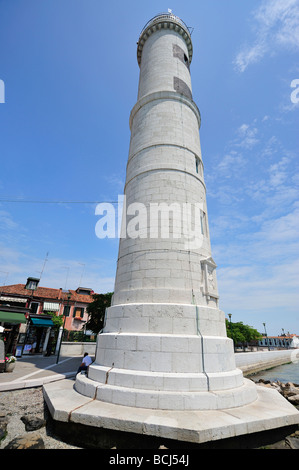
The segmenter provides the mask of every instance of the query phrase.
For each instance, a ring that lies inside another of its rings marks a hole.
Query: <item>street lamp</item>
[[[66,319],[66,315],[64,315],[64,318],[62,330],[59,342],[59,348],[58,348],[56,364],[58,364],[59,360],[61,346],[64,332]],[[69,301],[71,297],[71,293],[70,291],[66,291],[67,294],[68,292],[67,298],[67,302],[66,306],[68,307],[69,305]]]
[[[233,336],[232,327],[231,319],[232,315],[231,313],[228,313],[229,318],[230,322],[231,340],[232,338],[233,344],[234,352],[235,350],[235,345]]]
[[[39,278],[29,277],[28,277],[25,285],[25,289],[27,290],[31,290],[31,296],[28,296],[27,302],[26,305],[26,309],[28,309],[28,312],[26,312],[26,317],[27,321],[26,328],[25,339],[22,346],[21,356],[22,356],[24,349],[24,348],[27,343],[30,331],[30,314],[29,312],[33,313],[32,309],[32,305],[34,296],[34,291],[36,291],[38,287],[40,280]]]
[[[267,337],[266,324],[267,323],[263,323],[263,324],[265,331],[265,335],[267,340],[268,350],[270,350],[269,341]]]

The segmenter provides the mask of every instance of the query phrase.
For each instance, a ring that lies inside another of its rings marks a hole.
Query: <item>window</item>
[[[92,290],[91,289],[83,288],[79,288],[75,291],[79,294],[82,295],[91,295]]]
[[[84,308],[79,307],[75,307],[74,309],[73,316],[75,318],[83,318],[84,314]]]
[[[188,69],[190,72],[190,66],[188,57],[182,48],[176,44],[173,44],[173,57],[175,57],[179,59]]]
[[[28,279],[27,277],[27,283],[26,281],[25,289],[36,290],[38,286],[39,280],[40,279],[34,278],[29,277]]]
[[[43,307],[43,311],[45,311],[58,312],[60,309],[60,304],[55,302],[44,302]]]
[[[206,214],[205,212],[201,212],[200,216],[201,230],[202,235],[207,236],[207,227],[206,218]]]
[[[201,175],[202,177],[203,175],[203,166],[201,161],[199,157],[195,156],[195,163],[196,173]]]
[[[189,69],[189,60],[186,54],[184,52],[184,62],[188,69]]]
[[[35,314],[35,312],[36,314],[39,306],[39,303],[37,302],[31,302],[31,306],[30,304],[31,309],[31,313]]]
[[[70,314],[70,310],[71,306],[64,306],[63,315],[64,316],[68,317]]]

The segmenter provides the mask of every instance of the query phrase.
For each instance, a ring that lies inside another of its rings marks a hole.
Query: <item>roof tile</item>
[[[35,299],[67,300],[67,294],[61,291],[62,289],[49,288],[45,287],[38,287],[34,292],[30,289],[25,289],[25,284],[13,284],[15,285],[1,286],[0,289],[0,293],[5,294],[14,295],[22,297],[31,297]],[[80,302],[85,303],[92,303],[93,299],[92,295],[77,294],[75,290],[68,290],[71,294],[70,301]]]

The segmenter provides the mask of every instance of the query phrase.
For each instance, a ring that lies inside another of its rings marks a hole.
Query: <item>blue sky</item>
[[[5,86],[5,102],[0,104],[0,284],[25,283],[27,276],[39,276],[44,266],[41,285],[74,289],[80,284],[100,292],[113,291],[119,240],[99,240],[95,234],[95,201],[115,201],[123,191],[130,136],[129,114],[136,101],[139,73],[136,57],[136,45],[141,29],[150,18],[170,8],[193,29],[192,38],[194,52],[191,70],[193,97],[201,112],[202,124],[200,132],[207,190],[208,211],[213,255],[217,265],[220,306],[226,313],[232,313],[232,321],[242,321],[262,331],[265,321],[268,334],[280,334],[282,329],[299,334],[298,309],[299,297],[298,186],[299,182],[298,139],[299,95],[290,83],[299,77],[299,2],[295,0],[247,0],[177,1],[167,2],[76,0],[0,0],[0,79]],[[40,201],[61,201],[56,203],[44,203]]]

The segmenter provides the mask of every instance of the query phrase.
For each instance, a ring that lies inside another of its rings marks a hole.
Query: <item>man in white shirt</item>
[[[79,368],[78,369],[77,373],[81,373],[80,372],[88,369],[89,365],[93,362],[91,358],[88,354],[89,353],[85,352],[84,355],[82,362]]]

